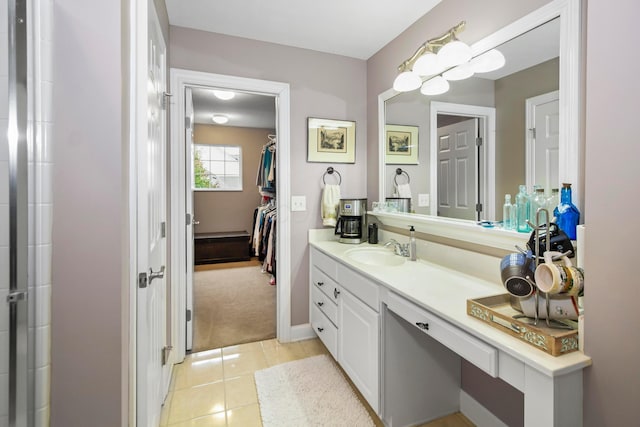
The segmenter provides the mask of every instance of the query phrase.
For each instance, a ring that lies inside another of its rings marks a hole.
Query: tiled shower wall
[[[29,170],[29,270],[28,274],[29,296],[29,368],[29,382],[35,386],[28,409],[34,413],[34,426],[49,426],[50,329],[52,192],[51,187],[52,165],[52,101],[51,97],[53,84],[52,67],[52,0],[28,0],[28,94],[29,114],[28,118]],[[0,250],[0,426],[8,425],[8,307],[5,302],[9,286],[9,211],[8,207],[9,191],[7,131],[8,117],[8,45],[8,0],[0,0]]]

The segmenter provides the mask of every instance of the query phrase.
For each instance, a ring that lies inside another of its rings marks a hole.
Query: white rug
[[[340,371],[326,354],[277,365],[254,373],[262,419],[264,427],[350,426],[375,426],[366,410]]]

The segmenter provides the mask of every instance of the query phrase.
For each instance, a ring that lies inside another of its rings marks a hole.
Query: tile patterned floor
[[[273,339],[264,341],[227,347],[188,355],[183,363],[175,366],[169,393],[163,407],[160,427],[262,427],[255,384],[253,375],[255,371],[286,362],[316,355],[329,353],[322,343],[316,339],[284,344]],[[427,424],[422,427],[473,427],[461,414],[454,414],[444,419]],[[377,426],[383,425],[361,397]]]

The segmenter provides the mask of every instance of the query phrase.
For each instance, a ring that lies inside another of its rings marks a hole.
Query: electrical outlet
[[[429,205],[429,194],[419,194],[418,197],[418,207],[428,207]]]
[[[306,211],[306,196],[292,196],[291,199],[291,211]]]

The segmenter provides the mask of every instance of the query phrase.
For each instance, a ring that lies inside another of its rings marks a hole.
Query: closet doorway
[[[277,227],[276,186],[275,164],[277,149],[276,120],[276,98],[271,95],[208,87],[187,87],[187,111],[192,108],[186,131],[191,134],[187,139],[187,168],[190,179],[187,184],[193,201],[194,258],[193,273],[193,342],[191,350],[196,352],[276,338],[276,246],[275,231]]]
[[[176,291],[172,303],[178,320],[173,324],[177,360],[190,351],[199,351],[274,337],[286,342],[290,333],[290,276],[282,273],[288,271],[290,263],[288,217],[283,200],[289,199],[289,88],[287,84],[175,69],[171,69],[172,92],[176,95],[172,105],[172,180],[171,279]],[[226,116],[228,122],[220,123],[220,118],[215,116]],[[224,100],[231,93],[235,93],[233,98]]]

